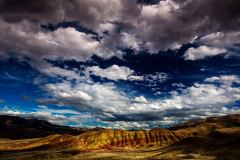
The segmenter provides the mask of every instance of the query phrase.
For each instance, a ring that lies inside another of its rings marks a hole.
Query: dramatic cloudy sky
[[[240,0],[234,0],[86,0],[0,0],[0,114],[19,115],[25,117],[33,117],[46,120],[56,124],[89,127],[138,128],[162,127],[172,125],[193,119],[230,114],[240,113]]]

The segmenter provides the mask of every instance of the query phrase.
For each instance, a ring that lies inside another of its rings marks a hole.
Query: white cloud
[[[38,108],[43,109],[48,109],[47,106],[41,105],[39,105]]]
[[[172,85],[173,87],[184,88],[186,86],[184,84],[180,83],[173,83]]]
[[[94,109],[95,116],[105,121],[111,120],[116,121],[123,120],[121,121],[130,120],[141,121],[149,118],[157,120],[161,119],[164,117],[175,117],[174,114],[178,117],[180,122],[181,117],[197,116],[202,117],[218,115],[223,115],[235,112],[239,112],[239,109],[235,108],[226,108],[225,106],[230,104],[234,105],[235,101],[240,100],[240,87],[232,86],[233,82],[240,84],[239,77],[232,75],[224,75],[217,77],[212,77],[205,79],[204,83],[196,83],[192,86],[182,89],[181,93],[176,92],[167,98],[161,99],[147,99],[143,96],[134,97],[133,99],[126,93],[120,91],[112,84],[88,84],[80,83],[73,85],[68,82],[53,84],[49,84],[46,86],[53,86],[46,89],[55,99],[64,104],[73,106],[82,111],[90,109]],[[92,98],[90,99],[84,98],[80,93],[84,93]],[[216,83],[220,83],[220,85],[216,85]]]
[[[101,84],[97,83],[93,84],[79,83],[73,85],[69,82],[62,82],[64,83],[48,84],[46,85],[45,90],[50,93],[53,97],[59,101],[59,103],[67,105],[72,105],[79,109],[80,110],[85,110],[88,108],[99,110],[102,112],[111,112],[116,113],[122,109],[120,108],[124,108],[128,107],[126,99],[123,93],[119,92],[114,85],[110,84]]]
[[[236,32],[230,32],[226,33],[220,32],[212,33],[200,38],[198,41],[201,43],[210,45],[216,47],[225,47],[230,48],[228,47],[233,47],[234,44],[239,43],[240,39],[240,32],[238,31]]]
[[[79,73],[76,72],[76,71],[64,69],[58,67],[54,67],[49,65],[46,66],[42,68],[39,68],[40,71],[45,74],[52,77],[59,77],[63,78],[64,77],[70,80],[78,80],[82,79],[79,74]]]
[[[135,97],[134,100],[134,102],[141,103],[148,103],[148,102],[144,96],[138,96],[140,97]]]
[[[51,91],[54,96],[55,97],[63,99],[68,99],[74,101],[82,101],[80,100],[88,101],[92,100],[92,97],[86,93],[80,90],[76,89],[77,90],[72,90],[72,87],[70,83],[61,83],[57,84],[47,84],[46,86],[46,90]]]
[[[231,86],[233,82],[234,83],[239,83],[240,85],[240,78],[238,76],[234,75],[222,75],[220,76],[216,76],[209,78],[205,79],[205,82],[216,82],[226,85]]]
[[[130,68],[123,66],[113,65],[109,67],[104,69],[99,67],[100,66],[94,66],[88,67],[84,70],[89,74],[90,74],[104,78],[105,78],[116,81],[119,80],[141,80],[142,78],[142,77],[135,75],[134,70],[131,70]]]
[[[56,109],[48,108],[48,107],[43,105],[39,105],[37,109],[35,109],[35,111],[40,112],[45,112],[49,114],[49,113],[54,114],[60,114],[62,115],[67,114],[76,115],[80,115],[81,113],[75,110],[69,109]]]
[[[202,50],[198,50],[204,53],[206,51],[208,52],[207,55],[203,56],[204,57],[195,56],[195,58],[202,59],[208,56],[213,56],[221,54],[223,54],[224,52],[225,56],[223,57],[227,58],[233,56],[240,56],[236,53],[237,52],[232,50],[238,50],[238,46],[235,45],[238,44],[239,44],[240,38],[240,32],[238,31],[234,31],[230,32],[225,32],[227,33],[221,32],[215,32],[204,36],[200,38],[197,38],[193,40],[194,43],[198,43],[204,46],[207,45],[209,49],[210,47],[212,51],[208,51],[206,48],[201,51]],[[194,59],[194,56],[188,55],[190,56],[185,55],[188,56],[184,58],[188,58],[191,60]],[[199,55],[204,55],[200,53]],[[192,56],[192,59],[191,58]]]
[[[86,67],[81,70],[72,71],[56,67],[54,67],[51,70],[52,66],[51,65],[49,69],[46,69],[47,72],[45,74],[56,77],[61,77],[66,78],[64,79],[68,81],[71,80],[76,80],[77,83],[81,84],[85,83],[87,84],[91,84],[91,85],[95,83],[91,76],[92,75],[97,76],[102,78],[106,78],[110,80],[116,81],[120,80],[129,81],[134,81],[135,84],[139,84],[143,81],[145,81],[144,85],[146,85],[150,87],[155,87],[160,83],[164,82],[168,80],[170,76],[165,73],[161,72],[157,72],[150,74],[137,75],[135,71],[125,66],[123,66],[113,65],[106,68],[101,68],[98,66],[94,66]],[[39,99],[39,103],[44,104],[50,102],[57,103],[53,100],[45,100],[41,99],[40,101]],[[36,81],[39,82],[38,78]],[[60,102],[57,104],[60,105]],[[154,88],[151,89],[154,90]]]
[[[165,73],[161,72],[158,72],[151,74],[137,75],[134,70],[131,69],[125,66],[119,66],[115,64],[106,68],[101,68],[98,66],[96,66],[86,67],[84,72],[86,77],[89,77],[89,75],[93,75],[98,76],[103,78],[107,78],[107,79],[116,81],[119,80],[139,81],[146,81],[152,85],[157,84],[157,83],[166,81],[169,77],[170,76]]]
[[[80,32],[72,28],[60,28],[52,32],[47,32],[43,30],[39,30],[37,33],[33,31],[23,27],[30,24],[27,22],[22,22],[17,25],[7,24],[3,22],[0,27],[1,29],[0,33],[2,37],[0,44],[3,45],[1,49],[5,52],[13,51],[25,56],[34,60],[41,60],[45,58],[52,59],[60,58],[67,59],[76,59],[81,60],[88,58],[92,55],[97,52],[101,52],[100,42],[99,42],[93,38],[93,35]]]
[[[207,57],[210,57],[222,54],[224,54],[228,51],[226,49],[222,48],[211,47],[205,46],[201,46],[197,48],[189,48],[184,55],[185,60],[199,60],[203,59]]]
[[[142,122],[131,122],[121,121],[117,121],[119,122],[110,123],[110,125],[112,128],[121,129],[139,129],[150,128],[149,122],[144,122],[146,123]]]
[[[141,14],[142,17],[148,19],[154,19],[154,17],[160,17],[166,19],[170,18],[171,14],[172,16],[172,11],[176,10],[180,7],[178,5],[171,0],[163,0],[165,1],[160,1],[158,4],[154,5],[146,5],[142,7]]]

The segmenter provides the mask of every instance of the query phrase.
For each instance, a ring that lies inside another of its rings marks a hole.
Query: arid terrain
[[[229,115],[229,116],[214,118],[215,117],[185,123],[185,124],[166,129],[160,128],[156,128],[149,130],[142,130],[132,131],[95,128],[96,129],[73,128],[54,125],[44,121],[34,120],[27,120],[23,118],[8,116],[0,116],[0,160],[48,160],[52,159],[61,160],[65,159],[72,160],[97,159],[160,159],[164,160],[183,159],[200,159],[204,160],[217,159],[236,160],[240,159],[240,115]]]

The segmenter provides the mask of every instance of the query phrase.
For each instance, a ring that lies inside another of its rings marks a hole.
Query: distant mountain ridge
[[[15,116],[4,115],[0,115],[0,138],[20,139],[29,138],[33,138],[44,137],[55,134],[65,134],[76,135],[80,134],[84,132],[84,128],[80,129],[81,128],[74,128],[66,126],[55,125],[43,120],[33,119],[28,119]]]

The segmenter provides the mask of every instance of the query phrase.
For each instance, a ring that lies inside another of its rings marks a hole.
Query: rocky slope
[[[102,148],[106,148],[106,149],[114,147],[135,147],[140,148],[138,147],[160,146],[169,145],[179,141],[188,137],[190,137],[193,135],[183,132],[181,132],[171,131],[167,129],[154,129],[150,130],[131,131],[119,130],[108,130],[93,132],[88,132],[84,133],[79,136],[78,137],[79,142],[78,143],[80,148],[97,149]]]
[[[184,132],[180,132],[170,131],[166,129],[155,129],[148,131],[144,130],[140,131],[136,131],[114,130],[107,129],[102,131],[89,131],[79,135],[80,136],[62,135],[53,135],[43,138],[31,139],[10,141],[6,141],[0,142],[0,150],[22,150],[38,148],[38,149],[43,148],[53,149],[68,148],[83,150],[110,149],[116,147],[133,147],[131,148],[148,147],[169,145],[184,139],[193,136]]]

